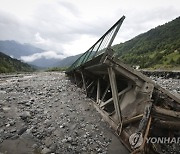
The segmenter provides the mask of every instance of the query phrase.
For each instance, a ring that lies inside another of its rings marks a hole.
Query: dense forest
[[[152,68],[156,69],[173,68],[180,68],[180,17],[179,17],[174,20],[161,26],[159,26],[130,40],[124,43],[121,43],[117,45],[113,46],[113,48],[116,52],[116,54],[120,60],[121,59],[124,63],[128,63],[132,66],[140,66],[140,68]]]
[[[8,56],[1,52],[0,53],[0,73],[4,73],[17,72],[30,72],[36,70],[33,67],[27,64],[20,61],[21,60],[14,59]]]

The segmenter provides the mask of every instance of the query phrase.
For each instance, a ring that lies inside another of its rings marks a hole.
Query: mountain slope
[[[25,60],[21,58],[25,56],[28,57],[30,58],[28,59],[34,58],[34,60],[30,61],[24,61],[31,65],[35,65],[36,66],[45,68],[48,67],[54,67],[58,63],[60,59],[48,57],[45,52],[49,52],[48,51],[41,49],[29,44],[22,44],[12,40],[11,41],[7,40],[5,41],[0,41],[0,51],[12,57],[18,59],[20,59]]]
[[[113,48],[116,52],[117,56],[124,62],[133,65],[138,65],[142,68],[156,68],[179,67],[180,65],[180,17],[179,17],[174,20],[163,25],[157,27],[126,42],[113,46]]]
[[[73,63],[77,60],[75,59],[77,59],[82,55],[80,54],[74,56],[70,56],[61,60],[61,61],[57,63],[57,66],[64,67],[68,67]]]
[[[4,73],[17,72],[27,72],[34,71],[35,69],[29,65],[20,61],[16,59],[14,59],[1,52],[0,53],[0,73]]]
[[[176,68],[180,69],[180,17],[179,17],[174,20],[163,25],[157,27],[148,31],[148,32],[141,34],[130,40],[123,43],[117,44],[112,47],[115,51],[116,52],[116,56],[125,63],[129,64],[132,66],[140,66],[140,68],[156,68],[154,69],[163,68]],[[66,60],[72,62],[70,61],[74,62],[78,57],[78,54],[77,57],[73,56],[74,57],[68,57],[65,59],[61,60],[60,65],[60,66],[64,66],[64,63],[66,63]],[[69,66],[72,63],[68,63]]]
[[[45,50],[38,48],[37,48],[29,44],[21,44],[17,42],[12,40],[10,41],[11,40],[7,40],[5,41],[0,41],[0,51],[10,56],[13,56],[15,58],[20,59],[21,56],[26,56],[31,55],[35,53],[43,52]]]

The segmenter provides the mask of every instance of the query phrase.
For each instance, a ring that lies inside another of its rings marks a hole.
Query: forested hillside
[[[81,55],[82,54],[77,54],[79,55],[71,56],[67,57],[63,59],[58,63],[57,62],[57,66],[64,67],[68,67],[73,63],[77,60],[75,59],[78,59]]]
[[[161,26],[159,26],[128,41],[124,43],[123,43],[113,46],[113,48],[116,52],[116,55],[124,62],[132,65],[133,66],[140,66],[140,68],[156,68],[154,69],[161,68],[180,68],[180,17],[179,17],[174,20]]]
[[[1,52],[0,53],[0,73],[4,73],[17,72],[28,72],[36,70],[31,66],[16,59],[14,59],[8,56]]]

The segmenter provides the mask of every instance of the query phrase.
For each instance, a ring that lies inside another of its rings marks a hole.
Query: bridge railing
[[[122,16],[106,33],[91,47],[83,54],[68,68],[67,72],[69,72],[75,69],[80,66],[96,57],[101,54],[105,53],[107,48],[109,48],[112,44],[119,30],[121,25],[122,25],[122,23],[125,18],[125,16]]]

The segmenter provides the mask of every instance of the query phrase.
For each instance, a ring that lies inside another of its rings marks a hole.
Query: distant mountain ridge
[[[67,57],[61,60],[61,61],[56,64],[57,66],[64,67],[68,67],[76,61],[81,55],[82,54],[77,54],[79,55],[71,56]]]
[[[32,45],[25,43],[27,44],[22,44],[12,40],[6,40],[4,41],[0,41],[0,51],[4,53],[5,54],[17,59],[21,59],[22,56],[30,56],[34,54],[41,53],[45,52],[46,50],[38,48]],[[56,59],[50,58],[49,59],[42,56],[41,58],[35,59],[35,60],[31,62],[26,62],[29,64],[44,68],[48,67],[52,67],[57,65],[56,64],[60,61],[60,59]]]
[[[20,59],[21,56],[26,56],[36,53],[43,52],[44,50],[33,46],[29,44],[22,44],[17,42],[13,40],[6,40],[4,41],[0,41],[0,51],[10,56],[12,56],[17,59]]]
[[[33,67],[25,63],[24,63],[19,60],[12,58],[9,56],[1,52],[0,53],[0,73],[4,73],[19,72],[30,72],[36,70]]]

